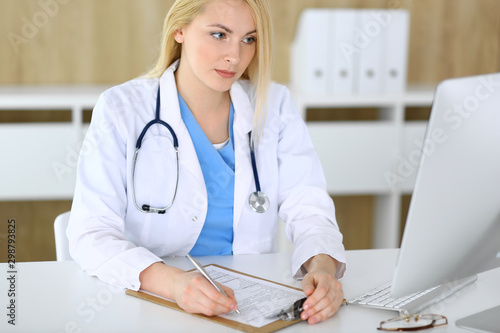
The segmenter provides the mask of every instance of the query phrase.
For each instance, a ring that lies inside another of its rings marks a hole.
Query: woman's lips
[[[234,72],[222,70],[215,70],[220,76],[224,78],[228,78],[229,79],[234,77],[236,73]]]

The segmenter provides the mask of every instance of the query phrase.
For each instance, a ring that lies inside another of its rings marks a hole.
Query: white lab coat
[[[174,204],[165,214],[142,213],[135,207],[132,188],[132,168],[137,139],[145,125],[154,118],[158,85],[158,79],[136,79],[110,89],[103,93],[95,107],[90,127],[82,147],[78,165],[77,180],[70,221],[67,231],[72,256],[88,273],[114,285],[137,290],[140,286],[139,273],[164,256],[183,256],[190,252],[200,234],[207,211],[207,197],[204,179],[191,138],[181,118],[174,76],[177,61],[160,77],[161,95],[161,107],[160,118],[171,126],[177,135],[179,146],[179,174],[178,189]],[[275,252],[279,216],[286,224],[286,235],[295,245],[292,261],[292,271],[297,279],[303,275],[302,264],[315,254],[326,253],[340,261],[336,275],[341,278],[345,269],[345,256],[342,238],[336,222],[333,202],[327,193],[323,172],[306,127],[295,107],[288,91],[283,85],[271,84],[268,96],[268,113],[261,139],[256,144],[255,150],[257,167],[262,190],[270,199],[270,209],[264,214],[255,213],[248,205],[248,195],[256,189],[251,165],[248,134],[252,129],[253,111],[251,104],[251,84],[241,79],[231,87],[230,93],[235,112],[234,125],[235,173],[233,255]],[[144,139],[136,167],[135,184],[138,204],[147,203],[157,207],[168,204],[173,194],[177,174],[171,136],[163,127],[156,125],[151,127]]]

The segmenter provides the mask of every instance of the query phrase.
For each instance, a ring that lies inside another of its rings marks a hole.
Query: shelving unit
[[[333,195],[376,195],[374,246],[379,249],[399,246],[401,196],[412,192],[416,168],[416,161],[409,162],[410,154],[420,151],[420,147],[414,142],[423,139],[427,121],[405,121],[406,107],[429,107],[433,101],[434,87],[414,88],[405,93],[381,95],[322,96],[311,94],[303,94],[292,90],[292,94],[300,112],[306,118],[308,108],[356,108],[369,107],[378,109],[378,119],[369,121],[308,122],[310,133],[321,160],[327,180],[329,193]],[[84,111],[93,108],[99,96],[107,86],[0,87],[0,110],[65,110],[71,114],[71,122],[49,123],[0,123],[0,140],[5,158],[0,165],[0,201],[55,200],[72,200],[76,173],[76,164],[81,143],[88,126],[82,122]],[[387,174],[392,174],[401,180],[391,186],[386,179]],[[286,240],[279,240],[279,250],[290,250]]]
[[[71,114],[69,122],[46,122],[0,123],[0,140],[4,157],[0,166],[0,201],[55,200],[71,200],[73,196],[76,174],[76,165],[81,144],[88,127],[83,122],[83,111],[93,109],[99,96],[107,87],[99,85],[82,85],[68,86],[5,86],[0,88],[0,110],[34,111],[66,111]]]
[[[412,192],[422,141],[424,137],[427,121],[404,121],[407,107],[429,107],[432,103],[435,87],[411,87],[404,93],[369,95],[321,95],[307,94],[292,90],[292,95],[302,116],[306,119],[308,109],[319,108],[337,109],[366,108],[378,108],[378,116],[376,120],[364,121],[331,121],[307,122],[311,137],[320,157],[325,172],[329,194],[334,195],[376,195],[373,244],[375,248],[390,248],[399,246],[400,230],[401,196]]]

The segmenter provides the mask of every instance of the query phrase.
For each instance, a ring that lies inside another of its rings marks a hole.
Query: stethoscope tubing
[[[179,178],[179,163],[178,140],[174,131],[170,125],[160,119],[160,108],[161,104],[160,95],[160,84],[158,88],[156,106],[155,118],[146,125],[140,134],[137,140],[133,163],[132,174],[132,187],[134,206],[140,211],[144,213],[153,213],[164,214],[173,204],[175,200],[178,188]],[[176,154],[176,159],[177,175],[173,198],[170,204],[165,207],[157,208],[145,204],[141,206],[137,203],[135,192],[135,172],[138,156],[141,149],[142,142],[147,131],[153,124],[159,124],[165,126],[171,134],[173,139],[173,144]],[[252,210],[258,213],[265,213],[269,207],[269,200],[265,193],[261,192],[260,183],[257,168],[253,142],[252,137],[252,131],[248,132],[251,161],[253,174],[256,187],[256,192],[251,193],[249,197],[249,205]]]
[[[160,108],[161,104],[160,91],[160,84],[158,88],[156,104],[155,119],[151,120],[144,128],[138,138],[136,145],[136,150],[134,155],[134,159],[132,171],[132,188],[134,204],[138,210],[144,213],[153,213],[164,214],[173,204],[175,200],[177,192],[179,180],[179,165],[178,142],[177,136],[172,128],[169,124],[165,122],[160,119]],[[137,160],[142,143],[144,137],[148,129],[155,124],[159,124],[164,126],[168,129],[172,136],[173,140],[173,144],[176,154],[176,162],[177,174],[176,181],[173,198],[169,205],[159,208],[152,207],[145,204],[140,207],[137,203],[135,193],[135,172]]]
[[[134,159],[132,171],[132,188],[134,204],[138,210],[144,213],[153,213],[164,214],[173,204],[175,200],[177,192],[179,180],[179,160],[178,147],[174,147],[176,154],[176,162],[177,174],[175,186],[174,193],[172,200],[170,204],[164,207],[158,208],[152,207],[149,205],[144,204],[142,207],[137,204],[135,193],[135,173],[137,158],[140,150],[141,149],[137,147],[134,155]]]
[[[257,168],[255,156],[253,141],[251,137],[252,133],[252,131],[250,131],[248,135],[249,137],[249,144],[251,159],[252,168],[255,182],[256,186],[256,190],[257,192],[261,192],[261,190],[259,178],[257,170]]]

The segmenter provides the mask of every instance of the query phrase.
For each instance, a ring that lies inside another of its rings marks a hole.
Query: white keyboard
[[[402,314],[413,314],[418,313],[423,309],[449,296],[458,290],[473,282],[477,279],[477,276],[473,276],[450,283],[440,285],[400,298],[394,298],[390,297],[391,281],[367,292],[348,302],[350,304],[382,309],[398,311]]]

